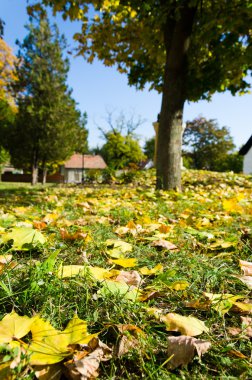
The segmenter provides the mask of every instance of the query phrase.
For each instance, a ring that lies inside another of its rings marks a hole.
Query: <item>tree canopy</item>
[[[235,145],[227,127],[219,127],[218,123],[214,120],[208,120],[201,116],[191,121],[186,123],[186,127],[183,136],[183,156],[189,167],[195,169],[202,169],[214,171],[225,171],[230,170],[237,171],[241,171],[241,157],[234,153]]]
[[[145,121],[140,116],[136,117],[133,112],[128,118],[124,112],[120,111],[119,115],[115,115],[114,111],[107,110],[107,113],[105,119],[108,126],[108,130],[98,127],[102,134],[103,139],[105,140],[105,144],[99,149],[95,149],[96,153],[101,154],[110,168],[115,169],[122,169],[132,165],[137,165],[146,158],[139,144],[137,136],[135,134],[135,130]]]
[[[251,30],[251,0],[218,1],[182,0],[145,0],[140,2],[136,0],[79,0],[78,2],[66,0],[42,0],[36,3],[35,8],[41,3],[52,6],[54,12],[63,12],[63,17],[68,17],[72,20],[78,19],[82,20],[82,31],[74,36],[79,44],[79,54],[84,56],[91,63],[96,56],[108,66],[116,65],[119,71],[128,75],[129,84],[141,88],[147,85],[163,93],[160,118],[157,159],[157,187],[167,189],[180,187],[181,176],[180,169],[182,122],[184,104],[186,100],[196,101],[200,99],[210,99],[213,93],[229,90],[233,95],[246,92],[250,85],[246,76],[252,69]],[[90,6],[94,6],[95,12],[90,12]]]
[[[63,50],[66,46],[65,38],[60,36],[56,26],[51,27],[47,18],[45,15],[33,19],[27,27],[28,33],[23,42],[19,42],[18,64],[16,70],[18,79],[13,87],[17,97],[18,111],[15,122],[9,132],[9,141],[8,146],[13,164],[17,167],[32,167],[33,177],[33,183],[37,182],[37,174],[39,166],[46,172],[47,165],[67,159],[80,145],[80,138],[86,143],[87,133],[83,124],[86,119],[81,120],[81,113],[77,110],[76,103],[71,96],[71,92],[66,83],[69,66],[68,60],[63,57]]]

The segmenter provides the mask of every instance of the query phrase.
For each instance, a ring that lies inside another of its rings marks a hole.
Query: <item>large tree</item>
[[[80,112],[77,110],[75,101],[71,96],[71,91],[66,84],[69,67],[69,61],[63,57],[63,50],[66,46],[65,38],[60,36],[56,26],[51,27],[45,14],[32,19],[27,27],[28,33],[23,42],[19,42],[18,63],[16,70],[18,79],[13,87],[17,95],[18,112],[15,123],[9,131],[9,148],[12,161],[16,167],[32,167],[32,184],[37,183],[39,166],[43,169],[45,179],[47,166],[58,161],[62,161],[69,157],[75,150],[82,129]]]
[[[210,99],[213,93],[229,90],[233,94],[245,92],[249,85],[246,76],[252,67],[251,36],[251,0],[245,0],[132,0],[80,0],[76,1],[64,0],[41,0],[40,2],[53,7],[54,12],[63,11],[63,16],[83,20],[82,31],[74,36],[79,42],[79,54],[85,56],[90,63],[96,56],[109,66],[116,64],[120,72],[127,73],[130,84],[142,88],[148,83],[163,94],[162,100],[158,138],[157,167],[157,187],[167,189],[180,188],[181,178],[180,164],[181,160],[181,141],[183,109],[186,100],[195,101],[202,99]],[[90,4],[98,13],[90,12]]]

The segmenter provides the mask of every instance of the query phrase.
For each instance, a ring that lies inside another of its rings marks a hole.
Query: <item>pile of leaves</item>
[[[154,379],[193,378],[202,379],[215,377],[252,378],[251,352],[252,322],[252,233],[251,226],[252,204],[252,185],[250,177],[227,173],[223,174],[198,171],[185,171],[183,180],[184,193],[154,191],[154,174],[150,171],[137,175],[135,184],[91,187],[84,186],[33,188],[20,186],[9,188],[1,184],[0,195],[0,378],[9,379],[123,379],[149,378]]]

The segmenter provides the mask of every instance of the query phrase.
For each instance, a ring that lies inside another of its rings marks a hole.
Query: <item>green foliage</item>
[[[46,15],[37,18],[33,18],[27,27],[28,34],[22,43],[18,42],[20,50],[18,54],[19,62],[16,68],[18,80],[13,87],[17,97],[18,111],[15,124],[9,128],[9,135],[8,144],[13,164],[18,168],[30,168],[37,169],[40,165],[43,169],[47,166],[66,159],[76,150],[86,149],[87,133],[85,128],[86,116],[81,117],[81,113],[77,110],[75,101],[71,96],[71,91],[66,84],[69,67],[68,59],[63,58],[63,50],[66,46],[65,38],[59,35],[56,25],[51,27]]]
[[[233,142],[233,139],[230,135],[229,130],[225,127],[219,127],[215,120],[207,120],[202,117],[198,117],[191,122],[187,122],[183,137],[183,154],[185,166],[194,169],[203,169],[215,171],[231,171],[239,172],[241,171],[242,159],[237,154],[233,153],[235,146]]]
[[[147,0],[142,2],[131,0],[126,2],[107,0],[100,1],[82,0],[77,2],[66,0],[59,2],[55,0],[43,0],[39,2],[51,6],[55,12],[62,12],[64,18],[83,20],[82,33],[76,33],[74,37],[79,43],[79,54],[84,56],[91,63],[96,56],[108,66],[116,64],[119,71],[128,75],[129,83],[141,88],[150,83],[152,88],[162,91],[166,55],[165,48],[166,43],[171,45],[171,40],[164,41],[164,29],[167,28],[172,33],[179,20],[184,17],[183,10],[195,7],[196,11],[190,38],[191,42],[188,55],[188,73],[186,87],[186,99],[195,100],[202,98],[209,98],[215,91],[222,92],[228,89],[234,94],[245,91],[249,86],[249,82],[244,78],[251,69],[251,51],[250,46],[251,40],[250,27],[251,5],[249,0],[236,0],[228,3],[221,1],[216,2],[208,1],[200,2],[196,1],[186,2],[182,0],[176,1],[161,1]],[[90,4],[95,8],[95,13],[88,11]]]
[[[154,160],[155,148],[155,137],[153,137],[147,140],[146,141],[144,147],[144,153],[147,157],[149,159]]]
[[[106,135],[106,141],[101,150],[103,158],[104,156],[105,161],[111,168],[116,169],[121,169],[126,167],[133,163],[138,164],[142,161],[145,157],[137,140],[130,135],[124,136],[118,132],[114,131],[115,132],[108,132]]]

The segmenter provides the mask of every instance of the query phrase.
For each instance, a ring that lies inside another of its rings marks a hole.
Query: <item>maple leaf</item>
[[[16,312],[12,311],[11,313],[6,315],[0,322],[0,344],[4,343],[8,343],[16,339],[20,339],[29,333],[36,317],[30,318],[26,316],[19,316]]]
[[[13,240],[12,249],[19,250],[25,250],[27,249],[26,245],[30,245],[35,246],[39,244],[43,244],[46,242],[46,238],[38,231],[32,228],[19,227],[15,227],[10,230],[10,231],[3,235],[2,240],[3,244]]]

